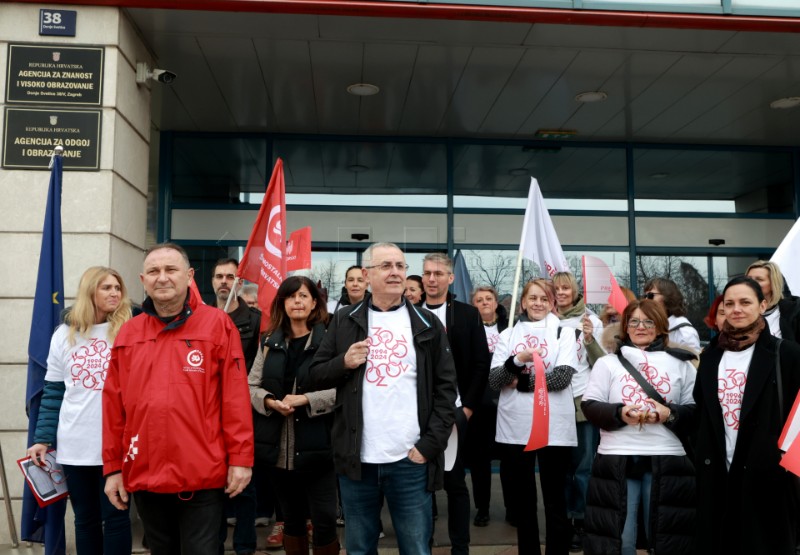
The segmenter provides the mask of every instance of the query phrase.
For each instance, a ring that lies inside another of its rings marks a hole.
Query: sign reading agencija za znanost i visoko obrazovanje
[[[103,47],[36,44],[8,44],[8,70],[6,82],[6,102],[11,103],[40,104],[61,104],[75,106],[100,106],[102,102],[102,91],[104,51]]]

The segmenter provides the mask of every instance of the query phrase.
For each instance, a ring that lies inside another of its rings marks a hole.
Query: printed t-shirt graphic
[[[420,433],[417,410],[417,363],[408,309],[404,305],[397,309],[386,312],[369,309],[368,353],[363,383],[362,405],[364,422],[361,449],[361,462],[379,464],[395,462],[404,458],[419,439]]]

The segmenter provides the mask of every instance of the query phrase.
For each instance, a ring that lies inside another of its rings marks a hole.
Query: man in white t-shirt
[[[465,460],[468,423],[474,412],[479,409],[488,380],[490,357],[486,336],[479,311],[475,307],[455,299],[448,289],[454,280],[453,261],[447,254],[435,252],[425,255],[423,262],[423,284],[425,295],[423,306],[435,314],[445,327],[456,367],[458,394],[456,405],[456,421],[458,432],[458,448],[454,463],[445,473],[444,488],[447,493],[448,519],[448,531],[451,543],[451,555],[465,555],[469,554],[470,534],[470,497],[466,483]],[[488,524],[488,512],[475,522]]]
[[[393,243],[375,243],[363,255],[363,272],[371,285],[372,296],[335,313],[310,369],[312,389],[337,388],[337,402],[332,433],[335,466],[339,479],[343,506],[347,521],[346,548],[348,555],[365,555],[377,552],[382,500],[385,496],[391,513],[400,552],[408,555],[429,554],[432,528],[431,500],[433,491],[443,486],[443,453],[454,422],[456,392],[454,363],[442,324],[431,312],[411,305],[403,296],[407,266],[403,252]]]

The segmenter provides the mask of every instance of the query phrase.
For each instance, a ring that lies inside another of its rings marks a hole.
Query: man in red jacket
[[[114,507],[124,508],[132,491],[152,555],[170,554],[217,555],[218,533],[225,493],[234,498],[250,482],[253,459],[253,431],[246,368],[237,328],[223,311],[205,304],[188,290],[193,276],[186,253],[179,245],[164,243],[148,249],[141,278],[147,297],[143,305],[143,313],[124,324],[114,343],[103,396],[103,456],[106,493]]]

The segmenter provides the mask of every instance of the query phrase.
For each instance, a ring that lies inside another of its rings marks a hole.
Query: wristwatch
[[[674,412],[670,407],[670,412],[669,416],[665,419],[664,423],[666,424],[670,424],[676,421],[677,418],[675,410]]]

